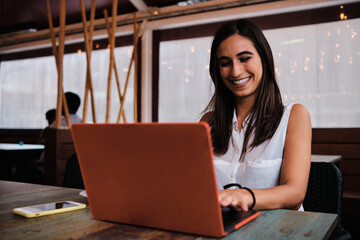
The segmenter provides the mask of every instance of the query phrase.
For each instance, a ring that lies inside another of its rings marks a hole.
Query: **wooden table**
[[[37,150],[44,150],[44,145],[40,144],[24,144],[18,143],[20,144],[14,143],[0,143],[0,150],[3,151],[20,151]]]
[[[13,214],[12,209],[18,207],[64,200],[70,200],[87,203],[87,199],[79,195],[81,190],[68,188],[14,182],[4,181],[0,181],[0,239],[16,239],[123,239],[177,239],[181,240],[210,239],[197,236],[154,229],[96,220],[92,218],[88,208],[71,212],[52,215],[37,218],[29,219]],[[223,239],[327,239],[337,223],[337,215],[311,212],[303,212],[284,210],[270,210],[268,211],[262,211],[260,216],[256,219]]]
[[[342,156],[340,155],[311,155],[311,161],[314,162],[330,162],[335,163],[339,162],[342,158]]]
[[[12,168],[15,167],[15,168],[20,164],[26,161],[30,161],[39,159],[44,149],[44,145],[38,144],[30,144],[0,143],[0,179],[7,180],[12,180]]]

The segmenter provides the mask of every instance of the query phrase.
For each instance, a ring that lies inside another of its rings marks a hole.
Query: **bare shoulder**
[[[309,112],[305,106],[300,104],[294,104],[291,110],[290,115],[290,121],[297,121],[295,122],[302,121],[310,121],[310,116]]]
[[[291,110],[288,125],[288,130],[290,130],[290,131],[295,129],[304,130],[311,130],[311,121],[310,114],[306,107],[300,104],[294,104]]]
[[[210,120],[212,116],[213,112],[211,110],[210,112],[206,112],[202,117],[200,120],[201,121],[205,122],[209,124],[210,122]]]

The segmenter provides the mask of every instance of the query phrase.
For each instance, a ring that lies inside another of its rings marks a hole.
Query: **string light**
[[[351,37],[354,39],[355,38],[357,34],[354,30],[355,29],[351,29]]]
[[[290,65],[289,68],[290,66],[290,71],[292,74],[295,73],[296,70],[295,70],[297,66],[297,63],[294,61],[290,61]]]
[[[77,53],[80,54],[82,53],[82,50],[80,49],[78,49]]]
[[[339,63],[341,58],[342,57],[338,54],[337,54],[334,60],[335,63]]]
[[[308,57],[306,57],[305,62],[304,71],[309,71],[309,68],[308,63],[310,62],[310,58]]]
[[[351,56],[349,59],[349,64],[352,64],[353,62],[353,60]]]
[[[344,12],[341,12],[340,15],[340,20],[347,20],[347,17]],[[342,6],[341,4],[340,9],[344,9],[343,4]]]
[[[185,74],[188,76],[194,76],[195,74],[194,75],[194,70],[192,69],[184,69]]]
[[[343,20],[345,19],[345,14],[344,13],[340,13],[340,19]]]
[[[275,68],[275,70],[276,74],[280,77],[282,73],[282,70],[277,68]]]

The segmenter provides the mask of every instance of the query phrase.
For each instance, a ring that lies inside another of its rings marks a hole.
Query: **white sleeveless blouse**
[[[241,152],[243,144],[245,132],[247,126],[245,120],[240,131],[238,130],[237,126],[238,124],[236,114],[234,112],[232,134],[230,138],[227,152],[223,155],[214,155],[214,163],[216,174],[218,189],[222,191],[224,185],[231,183],[238,183],[242,186],[254,189],[261,189],[270,188],[279,185],[281,167],[282,165],[283,153],[289,117],[293,104],[289,104],[284,107],[284,112],[280,123],[276,131],[271,139],[267,140],[258,146],[247,152],[244,159],[240,161]],[[253,134],[249,140],[249,145],[253,140]]]

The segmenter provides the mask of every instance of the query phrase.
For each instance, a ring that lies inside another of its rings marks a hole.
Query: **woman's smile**
[[[244,78],[237,80],[233,80],[232,83],[237,87],[242,87],[246,85],[249,81],[251,77],[252,76],[245,78]]]

